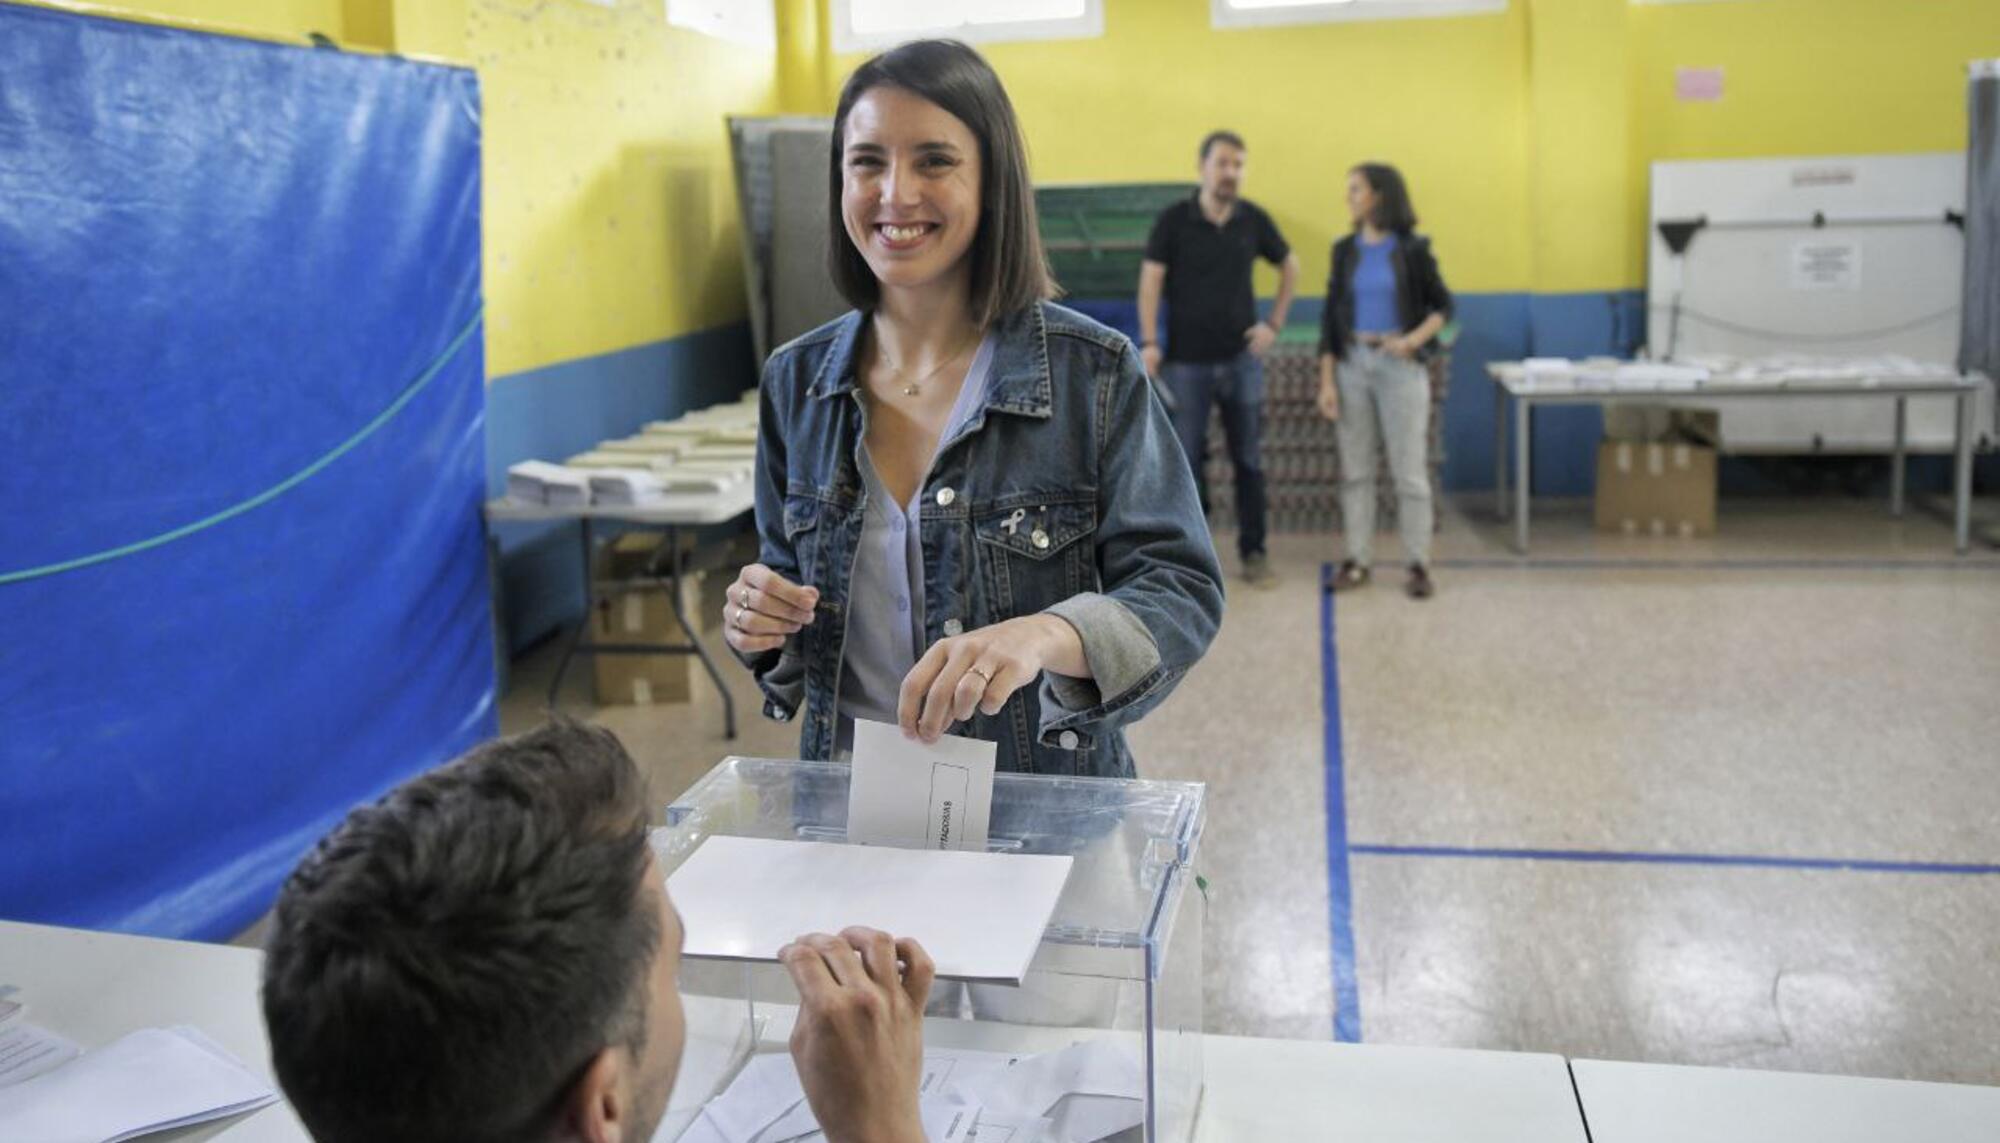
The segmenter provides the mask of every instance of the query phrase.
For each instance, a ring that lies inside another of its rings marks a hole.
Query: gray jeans
[[[1435,512],[1426,459],[1430,397],[1428,372],[1421,363],[1396,358],[1380,350],[1356,345],[1335,367],[1340,405],[1338,426],[1341,472],[1340,493],[1346,556],[1365,567],[1371,564],[1376,517],[1377,437],[1383,442],[1398,495],[1398,522],[1408,562],[1429,565]]]

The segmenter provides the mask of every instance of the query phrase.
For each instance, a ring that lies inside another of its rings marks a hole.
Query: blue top
[[[844,669],[840,684],[838,747],[851,743],[851,720],[858,718],[894,723],[897,719],[900,687],[926,646],[923,603],[925,590],[919,507],[930,465],[905,506],[897,503],[877,473],[864,440],[858,443],[856,459],[867,495],[851,584]],[[939,439],[937,453],[941,453],[984,406],[994,342],[990,331],[977,349]]]
[[[1354,306],[1354,332],[1401,334],[1396,297],[1396,279],[1391,257],[1396,241],[1395,235],[1390,235],[1377,242],[1357,241],[1359,255],[1352,283]]]

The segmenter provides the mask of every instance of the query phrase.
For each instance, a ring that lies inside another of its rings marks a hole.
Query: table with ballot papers
[[[797,934],[866,925],[920,940],[938,965],[924,1024],[918,1111],[930,1143],[1282,1143],[1388,1139],[1449,1143],[1545,1143],[1897,1139],[1901,1143],[1988,1143],[2000,1118],[2000,1088],[1585,1061],[1550,1054],[1256,1039],[1203,1032],[1204,889],[1197,878],[1207,794],[1200,784],[996,773],[994,744],[952,737],[924,745],[887,724],[857,723],[851,764],[727,758],[672,803],[650,841],[685,930],[679,981],[687,1035],[674,1088],[652,1143],[810,1143],[823,1137],[786,1044],[801,1010],[778,951]],[[258,1003],[258,951],[0,921],[0,1141],[110,1143],[155,1132],[178,1142],[300,1143],[307,1135],[273,1085]]]
[[[1891,512],[1903,513],[1908,400],[1923,397],[1954,398],[1954,530],[1956,551],[1963,555],[1969,548],[1973,453],[1978,433],[1973,423],[1978,400],[1994,383],[1980,374],[1962,374],[1952,366],[1893,355],[1826,357],[1798,354],[1774,354],[1751,357],[1704,355],[1661,361],[1627,361],[1606,357],[1579,359],[1540,357],[1490,363],[1487,372],[1495,383],[1494,439],[1496,514],[1515,519],[1515,549],[1525,556],[1528,549],[1533,412],[1551,405],[1712,405],[1733,400],[1779,398],[1875,400],[1892,406]],[[1509,405],[1513,408],[1512,502],[1509,506]]]
[[[754,505],[753,481],[758,425],[757,393],[753,390],[734,401],[691,412],[672,420],[650,422],[636,435],[601,442],[558,463],[538,459],[509,465],[506,496],[485,504],[487,524],[577,522],[585,586],[584,617],[567,641],[548,689],[549,703],[554,708],[571,663],[578,654],[691,654],[697,657],[722,698],[726,738],[736,737],[735,703],[716,663],[683,609],[681,528],[729,523],[749,513]],[[608,521],[632,529],[657,529],[662,535],[654,562],[671,610],[687,641],[595,643],[583,639],[601,592],[594,573],[598,523]]]

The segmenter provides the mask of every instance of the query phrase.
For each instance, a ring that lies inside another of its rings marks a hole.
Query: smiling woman
[[[802,755],[833,758],[849,748],[855,718],[899,722],[908,735],[934,741],[948,730],[998,742],[1001,769],[1128,776],[1135,771],[1121,728],[1160,703],[1207,648],[1222,614],[1220,577],[1188,469],[1128,339],[1046,299],[1053,291],[1038,235],[1025,150],[1012,106],[991,67],[965,44],[920,40],[869,60],[848,79],[836,111],[830,175],[831,278],[856,310],[776,351],[764,368],[756,494],[762,561],[742,570],[723,609],[728,640],[767,693],[766,714],[786,720],[802,712]]]

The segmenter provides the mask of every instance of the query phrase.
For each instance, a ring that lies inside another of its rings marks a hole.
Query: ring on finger
[[[747,610],[750,602],[750,590],[746,585],[740,589],[737,602],[739,607]]]
[[[976,664],[968,668],[969,673],[975,674],[983,679],[986,684],[990,685],[993,681],[994,675],[991,669],[984,668]]]

